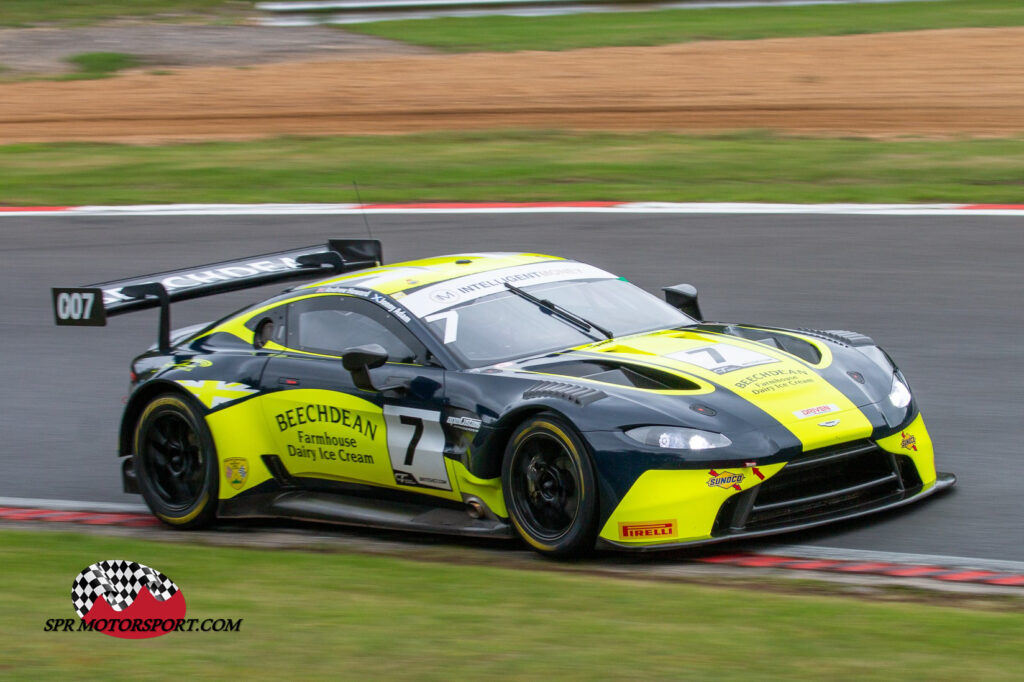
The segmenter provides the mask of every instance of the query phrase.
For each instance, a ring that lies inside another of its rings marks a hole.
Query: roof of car
[[[362,270],[304,285],[302,289],[323,287],[332,285],[364,288],[388,295],[404,294],[411,290],[469,275],[535,263],[565,260],[559,257],[534,253],[488,252],[484,253],[461,253],[398,263]]]

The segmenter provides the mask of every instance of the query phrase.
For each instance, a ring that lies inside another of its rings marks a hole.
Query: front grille
[[[813,522],[885,504],[906,497],[922,484],[910,457],[886,452],[870,441],[864,440],[812,451],[788,463],[782,470],[762,484],[729,499],[722,507],[716,520],[713,534],[718,536],[747,531],[764,530]]]

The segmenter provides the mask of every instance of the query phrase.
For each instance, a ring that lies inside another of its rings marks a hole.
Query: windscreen
[[[603,340],[604,336],[595,329],[587,331],[504,289],[422,316],[431,332],[469,367],[478,367]],[[512,283],[537,298],[547,300],[619,336],[695,324],[695,320],[632,284],[609,275],[601,278],[550,282],[530,285],[526,280]]]

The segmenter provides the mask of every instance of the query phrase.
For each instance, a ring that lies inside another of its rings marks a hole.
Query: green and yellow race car
[[[664,301],[604,270],[572,260],[530,253],[464,253],[383,266],[379,241],[331,240],[328,244],[77,288],[52,290],[57,324],[99,325],[109,316],[158,305],[162,310],[159,340],[131,363],[133,386],[119,432],[125,490],[141,493],[153,513],[170,526],[192,529],[222,518],[278,517],[485,537],[520,537],[542,553],[568,557],[597,547],[648,550],[751,537],[814,526],[906,504],[954,485],[954,475],[936,473],[933,446],[906,379],[891,358],[868,337],[847,331],[798,330],[704,321],[692,285],[667,287]],[[208,324],[171,332],[169,302],[290,279],[317,278]]]

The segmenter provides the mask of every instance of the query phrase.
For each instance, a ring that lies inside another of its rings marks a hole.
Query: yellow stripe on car
[[[412,289],[469,275],[510,267],[548,261],[559,261],[565,259],[553,256],[524,253],[480,255],[470,253],[405,262],[373,269],[307,285],[303,288],[315,288],[319,286],[340,285],[364,286],[384,294],[392,295]]]
[[[757,342],[734,337],[695,331],[668,330],[621,339],[614,345],[584,351],[587,355],[604,356],[612,355],[634,362],[690,374],[733,391],[783,424],[802,444],[805,451],[867,437],[872,433],[871,423],[853,402],[817,373],[816,367],[785,352]]]

